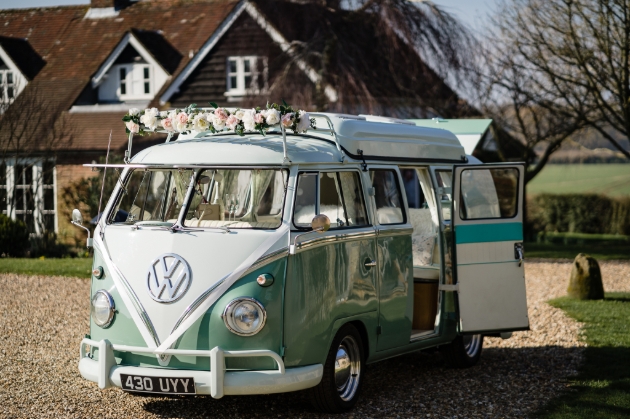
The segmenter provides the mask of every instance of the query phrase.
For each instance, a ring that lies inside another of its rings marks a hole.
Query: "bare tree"
[[[505,135],[504,141],[509,142],[515,140],[524,145],[524,160],[533,165],[529,171],[527,180],[531,180],[542,168],[551,154],[571,135],[587,127],[595,129],[616,148],[630,159],[630,152],[617,140],[618,136],[629,137],[630,126],[630,0],[512,0],[500,10],[493,22],[496,30],[489,40],[490,47],[487,52],[489,59],[486,69],[485,110],[497,120]]]
[[[456,84],[462,81],[467,70],[475,39],[464,25],[430,1],[412,2],[405,0],[257,0],[256,4],[292,42],[284,59],[285,63],[270,87],[272,97],[295,97],[302,103],[306,100],[313,101],[313,107],[319,110],[350,112],[389,113],[393,116],[453,116],[471,111],[444,81]],[[318,74],[314,90],[296,88],[302,81],[296,83],[298,62],[306,63]],[[333,102],[326,91],[332,87],[338,96]],[[428,109],[426,115],[417,114]]]
[[[54,233],[54,200],[53,171],[58,152],[67,148],[72,144],[73,132],[66,120],[61,108],[56,106],[35,86],[26,86],[16,99],[3,97],[0,103],[0,203],[3,211],[25,222],[31,233]]]

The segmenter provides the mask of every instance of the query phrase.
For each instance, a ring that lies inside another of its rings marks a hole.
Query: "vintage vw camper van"
[[[315,407],[328,412],[343,412],[355,406],[365,377],[365,364],[436,346],[454,367],[473,367],[481,355],[484,336],[510,337],[512,331],[528,330],[523,260],[523,166],[518,164],[483,164],[466,154],[458,138],[448,130],[415,126],[413,122],[378,117],[331,114],[310,114],[311,124],[306,134],[279,129],[263,132],[195,132],[141,151],[126,164],[100,168],[120,177],[94,232],[90,332],[81,343],[79,369],[82,376],[104,388],[116,386],[127,392],[213,396],[261,394],[308,390]]]

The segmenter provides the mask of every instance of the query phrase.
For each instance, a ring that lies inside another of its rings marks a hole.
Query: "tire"
[[[317,410],[327,413],[339,413],[346,412],[352,409],[358,400],[364,376],[364,362],[365,358],[362,339],[357,329],[352,324],[345,324],[337,333],[329,350],[324,366],[322,379],[320,383],[309,391],[310,401]]]
[[[459,335],[451,343],[440,347],[440,351],[449,365],[454,368],[468,368],[477,364],[480,358],[483,347],[483,335],[467,335],[463,336]]]

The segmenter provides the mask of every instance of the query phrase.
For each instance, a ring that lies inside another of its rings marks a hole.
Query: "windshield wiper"
[[[219,230],[225,233],[231,233],[231,230],[227,226],[213,227],[209,227],[201,229],[202,228],[194,228],[183,226],[179,224],[174,224],[173,226],[167,227],[160,227],[160,229],[170,231],[174,233],[177,232],[201,231],[212,230]]]

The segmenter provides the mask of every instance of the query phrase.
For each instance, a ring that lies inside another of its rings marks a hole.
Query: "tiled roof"
[[[122,10],[114,17],[98,19],[84,19],[88,6],[80,6],[6,10],[0,11],[0,36],[27,39],[37,54],[45,60],[46,64],[33,81],[25,89],[35,89],[40,97],[48,101],[49,106],[67,110],[73,105],[79,95],[88,84],[94,74],[126,34],[133,29],[134,33],[149,50],[156,48],[158,43],[167,43],[173,47],[168,56],[175,57],[178,53],[181,58],[175,68],[170,68],[172,76],[176,76],[236,5],[238,0],[171,0],[165,1],[138,2]],[[95,120],[105,122],[109,118],[102,114],[70,114],[70,118],[76,122],[77,127],[93,125]],[[73,148],[85,149],[94,142],[86,136],[98,134],[91,129],[75,140]],[[116,125],[108,125],[105,133],[99,133],[106,139],[111,128],[120,128],[122,115],[118,115]],[[157,39],[156,34],[160,34],[162,41]],[[17,106],[23,93],[16,101]]]
[[[11,59],[17,66],[22,74],[27,77],[28,80],[32,80],[44,66],[45,62],[32,47],[26,39],[14,38],[0,36],[0,44],[3,50],[8,54]]]

